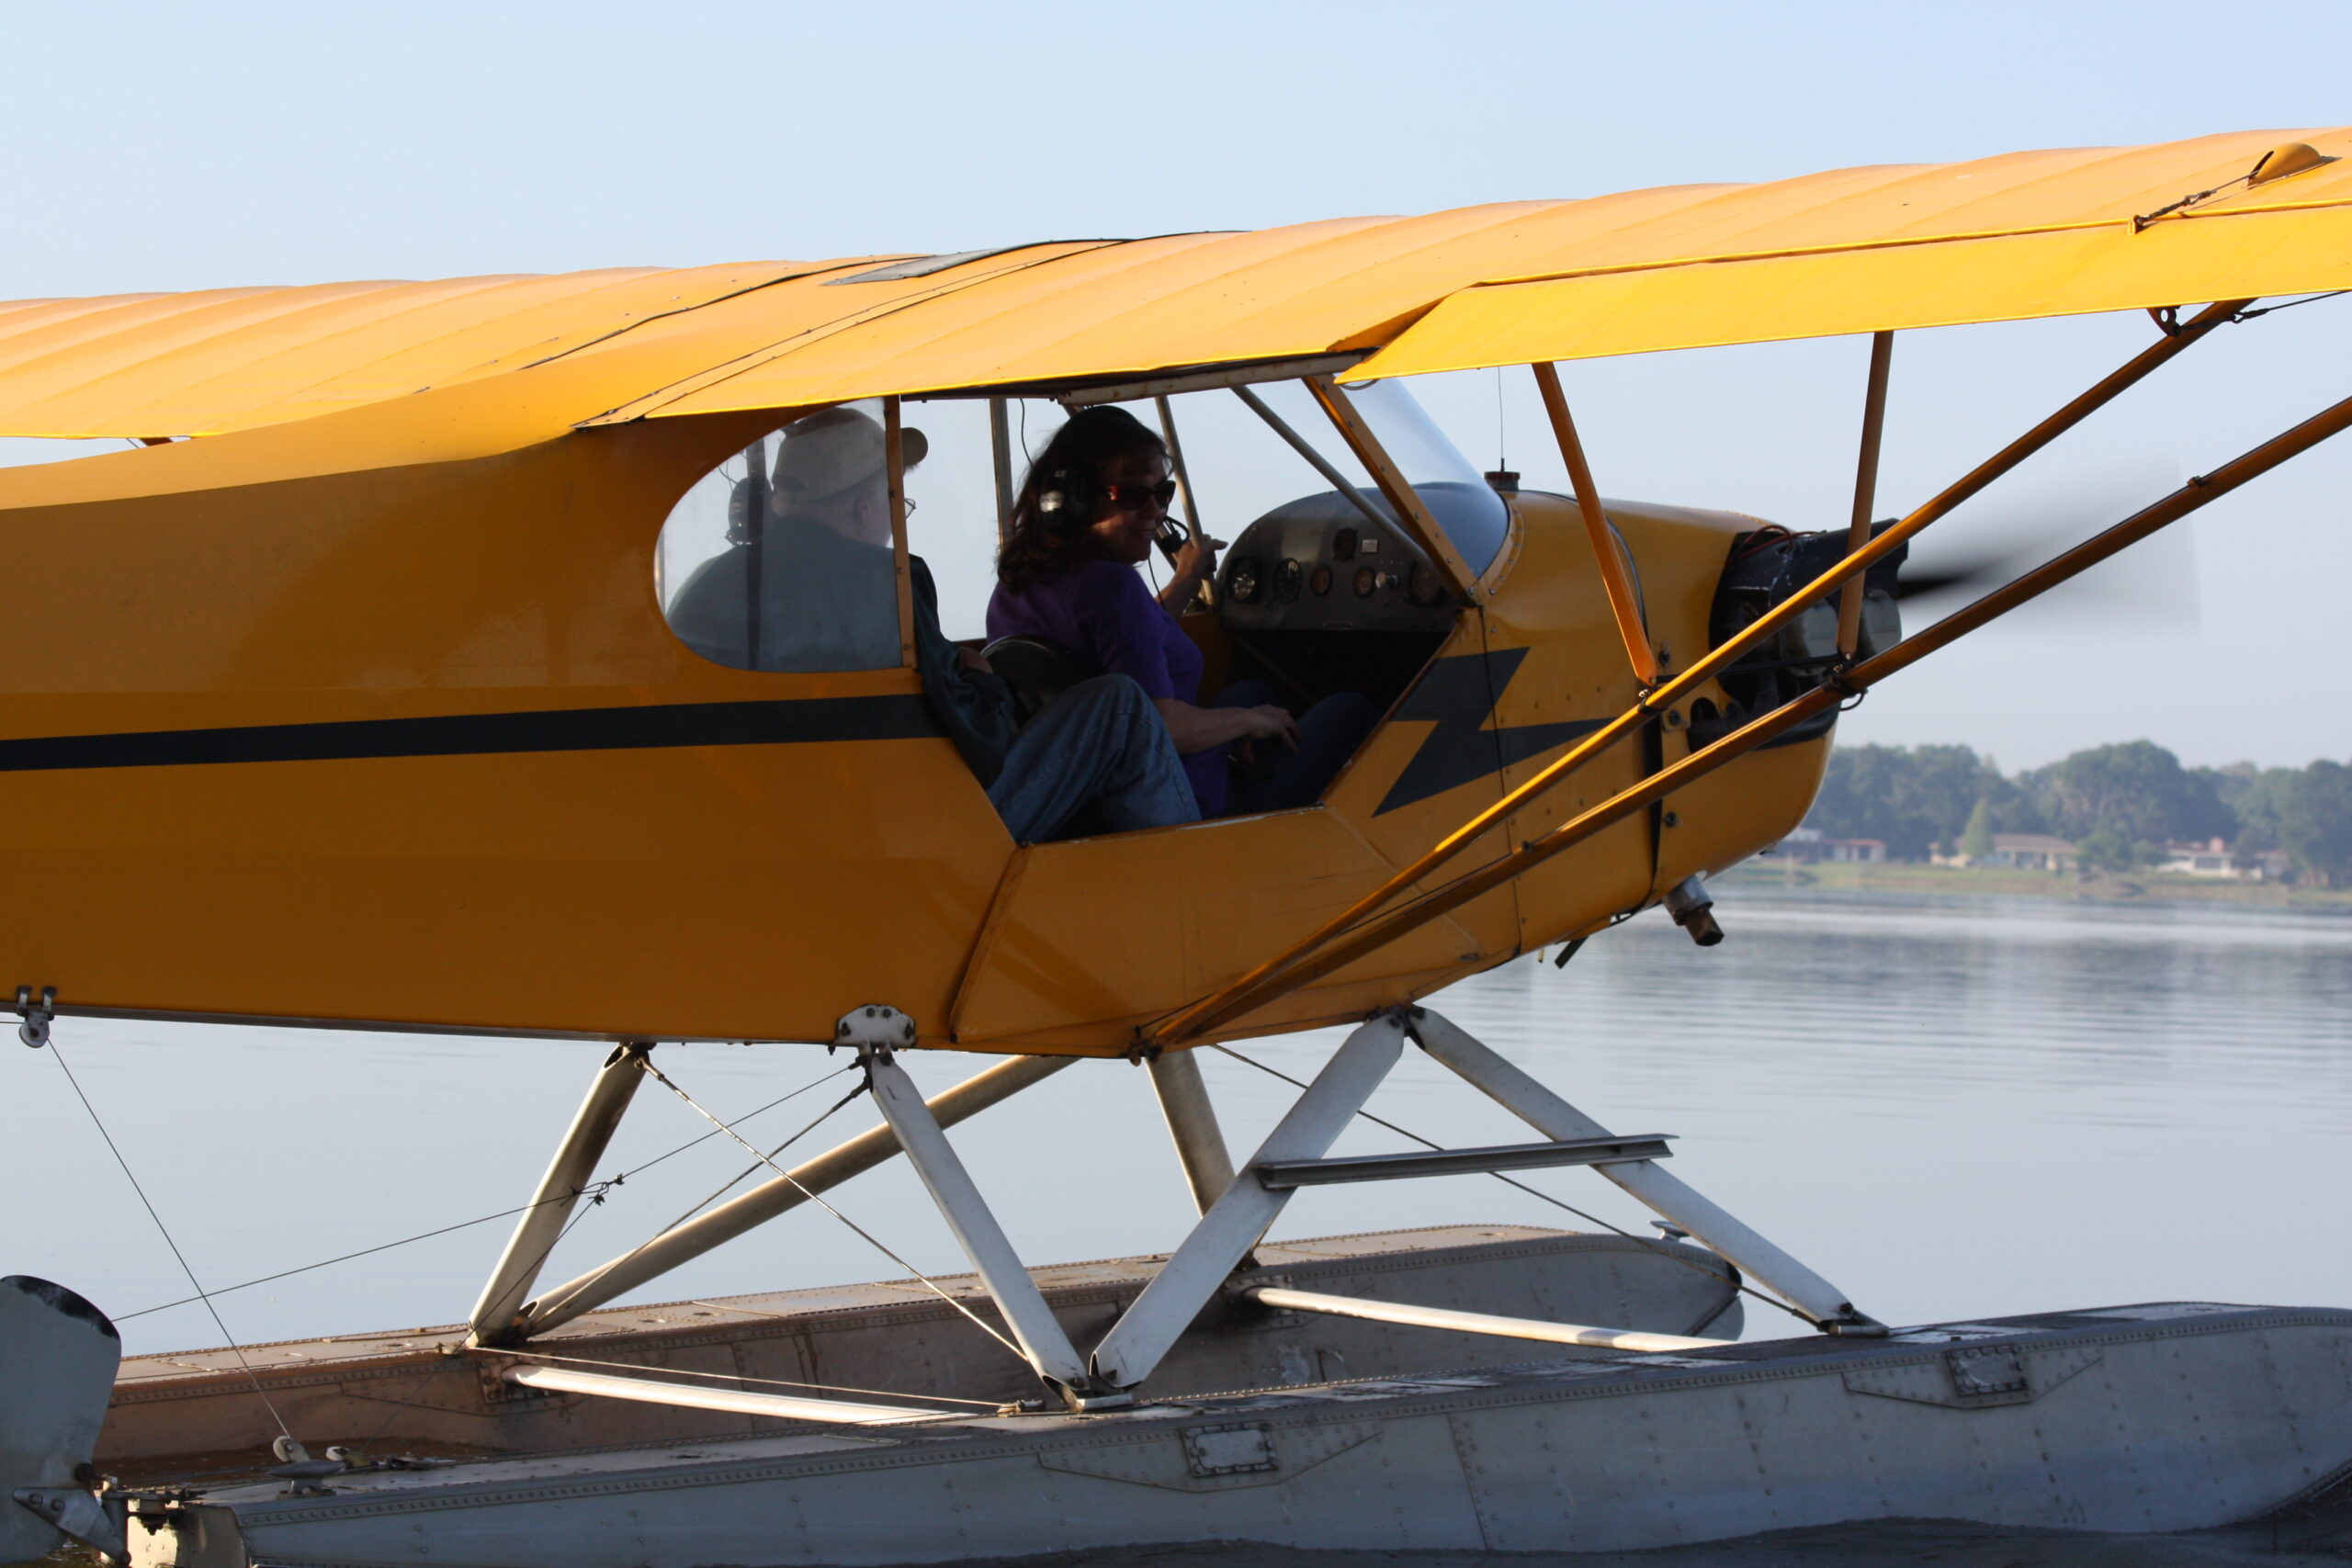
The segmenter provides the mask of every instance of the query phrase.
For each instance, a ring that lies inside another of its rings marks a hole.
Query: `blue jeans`
[[[1322,699],[1298,716],[1299,746],[1292,752],[1276,741],[1258,741],[1254,762],[1234,766],[1229,785],[1227,814],[1249,814],[1305,806],[1316,800],[1379,722],[1380,709],[1360,694],[1344,691]],[[1281,705],[1273,689],[1267,682],[1248,678],[1229,685],[1207,705],[1221,708]]]
[[[1037,713],[1014,739],[989,797],[1017,842],[1049,840],[1091,806],[1103,830],[1115,832],[1198,821],[1200,810],[1161,716],[1139,685],[1128,675],[1097,676],[1071,687]]]

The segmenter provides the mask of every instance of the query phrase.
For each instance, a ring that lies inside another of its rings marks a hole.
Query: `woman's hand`
[[[1181,614],[1190,605],[1200,584],[1214,577],[1218,553],[1227,543],[1195,532],[1179,550],[1173,564],[1171,579],[1159,595],[1159,603],[1173,614]]]
[[[1296,718],[1280,705],[1267,705],[1233,711],[1244,716],[1250,726],[1240,739],[1245,746],[1254,747],[1254,742],[1261,739],[1277,739],[1293,751],[1297,750],[1299,740]]]
[[[1213,577],[1219,553],[1227,542],[1208,537],[1196,531],[1179,550],[1172,567],[1178,580],[1190,579],[1194,584]]]
[[[1163,698],[1154,700],[1179,753],[1187,755],[1259,739],[1275,739],[1295,750],[1297,745],[1296,721],[1284,708],[1272,705],[1251,707],[1201,707],[1174,699]]]

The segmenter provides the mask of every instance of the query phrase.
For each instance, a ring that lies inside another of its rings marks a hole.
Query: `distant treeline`
[[[1894,859],[1926,860],[1933,853],[1984,853],[1992,833],[2047,833],[2076,843],[2086,866],[2120,870],[2158,860],[2165,842],[2223,839],[2241,858],[2272,851],[2284,852],[2298,877],[2330,886],[2352,885],[2352,767],[2329,760],[2301,768],[2184,768],[2173,752],[2140,739],[2079,751],[2043,768],[2004,776],[1992,759],[1962,745],[1838,748],[1807,825],[1832,838],[1883,840]]]

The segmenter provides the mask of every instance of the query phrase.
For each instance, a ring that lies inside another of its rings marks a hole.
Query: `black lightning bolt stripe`
[[[1396,720],[1434,721],[1435,726],[1398,775],[1374,814],[1384,814],[1480,779],[1496,776],[1502,768],[1529,759],[1600,728],[1600,720],[1573,720],[1512,727],[1484,728],[1504,690],[1530,650],[1521,648],[1484,654],[1450,657],[1434,661],[1396,711]]]
[[[907,694],[607,707],[0,739],[0,772],[66,770],[899,739],[939,735],[920,694]]]

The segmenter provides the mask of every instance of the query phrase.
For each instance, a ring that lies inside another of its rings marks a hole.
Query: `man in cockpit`
[[[673,628],[696,653],[733,668],[806,672],[888,668],[899,663],[896,585],[882,427],[860,411],[838,407],[806,417],[787,428],[778,445],[772,476],[756,472],[737,482],[730,503],[729,539],[738,545],[702,563],[681,588],[667,611]],[[919,432],[908,432],[903,446],[910,468],[927,449]]]
[[[806,417],[786,429],[771,476],[755,472],[738,481],[730,508],[730,547],[699,566],[670,602],[668,618],[682,641],[713,661],[737,668],[805,671],[895,668],[900,658],[885,434],[877,422],[855,409],[837,408]],[[1133,678],[1110,674],[1078,683],[1020,725],[1012,693],[981,656],[947,639],[940,626],[935,587],[924,560],[909,556],[917,659],[927,708],[978,777],[1016,842],[1050,840],[1084,813],[1113,832],[1199,820],[1192,786],[1155,706]],[[928,452],[921,431],[901,430],[902,462],[910,470]]]

